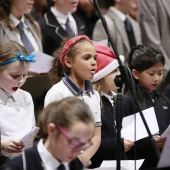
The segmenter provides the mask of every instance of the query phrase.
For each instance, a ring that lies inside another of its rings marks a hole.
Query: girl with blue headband
[[[16,42],[11,40],[12,41],[4,41],[0,42],[0,109],[0,121],[1,143],[1,156],[6,160],[11,159],[16,156],[21,154],[22,148],[27,147],[19,140],[24,136],[31,131],[32,128],[35,127],[35,121],[33,101],[31,95],[27,92],[20,89],[21,86],[25,83],[28,71],[29,71],[30,63],[36,61],[32,58],[36,57],[33,54],[29,55],[26,49],[22,46]]]

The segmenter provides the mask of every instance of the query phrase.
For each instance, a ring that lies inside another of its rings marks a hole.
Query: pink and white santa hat
[[[101,79],[112,72],[117,68],[118,68],[119,64],[117,59],[116,58],[115,54],[108,46],[100,44],[94,44],[95,48],[96,48],[97,56],[97,61],[96,59],[97,65],[97,69],[93,79],[91,81],[92,83],[97,81]],[[119,56],[122,62],[124,62],[124,56],[121,55]]]

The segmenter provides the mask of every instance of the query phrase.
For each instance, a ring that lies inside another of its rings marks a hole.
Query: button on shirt
[[[31,131],[32,128],[35,127],[35,120],[33,103],[31,95],[29,93],[19,89],[11,95],[5,92],[4,90],[0,89],[0,123],[1,135],[1,139],[4,140],[9,138],[20,139],[26,134]],[[11,153],[2,152],[2,154],[10,158],[14,157],[16,155]]]
[[[44,169],[47,170],[57,170],[57,169],[60,165],[61,164],[57,159],[53,157],[53,156],[45,147],[43,143],[43,139],[42,138],[39,142],[37,148],[38,146],[38,152],[42,160]],[[69,169],[68,163],[64,162],[62,162],[63,165],[65,166],[66,170],[70,170]]]

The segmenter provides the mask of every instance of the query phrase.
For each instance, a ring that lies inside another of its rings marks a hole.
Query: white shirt
[[[83,92],[83,94],[76,94],[76,90],[74,93],[74,90],[71,85],[71,84],[68,83],[65,78],[58,83],[52,86],[52,87],[47,93],[45,97],[45,103],[44,101],[45,107],[50,103],[54,101],[60,100],[67,97],[75,96],[83,100],[89,107],[93,115],[95,122],[95,126],[101,126],[101,114],[100,101],[100,97],[97,91],[94,90],[94,94],[93,94],[90,92],[86,93],[86,91]],[[66,83],[63,82],[66,81]],[[67,82],[67,86],[66,84]]]
[[[44,169],[47,170],[54,170],[58,168],[56,167],[59,167],[61,163],[61,162],[60,162],[54,157],[52,155],[45,147],[43,143],[43,139],[42,138],[39,142],[37,147],[38,151],[39,154],[42,160]],[[62,162],[63,165],[65,166],[66,170],[69,170],[69,167],[67,162]]]
[[[72,30],[75,34],[76,36],[78,34],[77,25],[75,20],[71,14],[70,12],[68,15],[64,15],[64,14],[60,12],[56,9],[53,7],[51,7],[51,11],[56,18],[59,23],[64,30],[66,30],[65,23],[66,25],[67,18],[69,18],[69,23]]]
[[[24,32],[28,38],[34,48],[35,51],[40,51],[39,47],[36,41],[36,40],[33,35],[27,24],[25,22],[25,18],[26,17],[22,16],[21,20],[18,20],[14,15],[10,14],[9,17],[12,21],[15,27],[19,24],[20,21],[22,21],[24,28]],[[22,42],[21,37],[18,31],[17,36],[19,40],[19,43],[24,46]]]
[[[31,95],[27,92],[20,89],[19,89],[15,92],[13,94],[9,94],[4,91],[5,90],[0,89],[0,124],[1,136],[1,140],[10,139],[20,139],[26,134],[31,131],[32,128],[35,127],[34,107]],[[7,153],[3,151],[2,154],[10,158],[14,157],[16,155],[11,153]]]

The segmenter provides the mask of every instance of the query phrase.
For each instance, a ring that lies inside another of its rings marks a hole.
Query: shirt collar
[[[55,158],[54,158],[50,152],[46,149],[43,143],[43,139],[40,139],[40,140],[37,147],[38,147],[38,151],[45,167],[45,169],[56,169],[60,166],[61,162],[60,162]],[[68,163],[64,162],[62,163],[65,165],[63,166],[68,167]]]
[[[22,21],[22,22],[25,28],[26,27],[27,28],[28,27],[25,23],[25,19],[24,14],[21,19],[22,20],[19,20],[12,14],[10,14],[9,17],[12,21],[15,27],[19,24],[20,21]]]
[[[60,23],[65,24],[67,20],[68,17],[70,21],[71,19],[72,21],[71,13],[70,13],[67,15],[64,14],[58,11],[56,8],[52,7],[51,6],[51,11],[57,19],[59,22]]]
[[[83,90],[74,84],[71,79],[70,79],[66,73],[64,73],[63,81],[68,88],[76,95],[81,95],[83,92]],[[85,91],[89,93],[89,92],[94,93],[93,88],[91,81],[87,80],[85,80]]]
[[[6,104],[7,101],[10,96],[15,102],[17,100],[18,96],[18,91],[17,93],[18,90],[15,92],[11,94],[10,94],[6,92],[2,89],[0,89],[0,97],[1,95],[0,100],[3,104]]]
[[[122,22],[124,22],[126,18],[126,15],[114,7],[111,7],[111,9],[115,14],[116,12],[116,14]]]
[[[112,91],[112,96],[109,95],[103,92],[101,92],[101,96],[105,96],[111,103],[112,105],[114,103],[114,99],[115,99],[117,94],[116,93]]]

